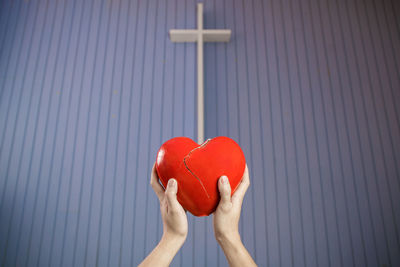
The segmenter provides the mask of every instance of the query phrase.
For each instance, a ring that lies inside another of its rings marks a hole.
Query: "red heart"
[[[220,176],[226,175],[230,182],[232,195],[240,182],[244,172],[246,163],[244,154],[238,144],[233,140],[224,136],[206,140],[203,144],[199,145],[191,139],[186,137],[176,137],[167,141],[162,145],[157,154],[156,169],[161,182],[165,189],[169,178],[175,178],[178,183],[178,188],[177,199],[184,208],[196,216],[209,216],[216,208],[220,198],[217,183]]]

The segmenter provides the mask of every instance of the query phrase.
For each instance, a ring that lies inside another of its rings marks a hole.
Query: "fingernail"
[[[226,176],[222,176],[221,178],[222,180],[223,185],[224,184],[228,183],[228,178]]]
[[[168,182],[168,186],[173,187],[175,187],[176,183],[177,182],[173,179],[170,179]]]

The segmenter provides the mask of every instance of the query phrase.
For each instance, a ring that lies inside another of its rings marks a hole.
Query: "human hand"
[[[150,183],[158,198],[160,203],[160,207],[163,223],[163,235],[159,243],[147,257],[140,263],[139,267],[156,266],[169,266],[172,260],[184,242],[186,238],[188,230],[188,225],[186,212],[178,201],[176,196],[178,188],[177,181],[171,177],[168,182],[165,192],[158,180],[159,180],[154,163],[152,170]]]
[[[241,212],[241,208],[244,196],[250,184],[247,164],[241,181],[231,198],[231,189],[230,185],[229,180],[226,176],[222,176],[218,181],[218,187],[220,194],[221,198],[216,210],[213,214],[213,221],[214,231],[215,237],[219,243],[224,240],[228,238],[238,238],[240,239],[238,227]]]
[[[176,196],[178,189],[178,185],[176,180],[172,178],[168,181],[167,187],[165,191],[161,185],[158,180],[159,180],[156,170],[155,165],[153,165],[150,183],[158,198],[160,203],[160,209],[162,217],[163,223],[163,238],[174,239],[174,240],[185,241],[188,231],[188,224],[187,219],[186,212],[183,208],[178,201]]]
[[[229,264],[229,265],[234,267],[239,266],[257,266],[253,259],[244,246],[241,240],[238,227],[243,199],[246,192],[250,184],[248,169],[247,164],[241,181],[231,198],[231,189],[228,178],[223,176],[218,180],[218,187],[221,198],[218,206],[213,215],[213,219],[214,233],[217,241],[223,250]]]

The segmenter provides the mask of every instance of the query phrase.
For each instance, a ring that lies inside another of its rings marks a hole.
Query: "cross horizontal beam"
[[[214,30],[209,29],[199,30],[195,29],[189,30],[173,29],[169,31],[170,37],[170,38],[172,42],[197,42],[199,38],[199,34],[203,36],[203,41],[206,42],[229,42],[231,34],[231,30],[220,29]]]

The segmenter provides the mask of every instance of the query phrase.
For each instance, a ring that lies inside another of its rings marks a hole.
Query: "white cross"
[[[190,29],[186,30],[178,29],[172,29],[169,31],[169,35],[172,42],[197,42],[197,84],[198,88],[197,109],[198,117],[197,121],[198,139],[198,144],[202,144],[204,141],[204,77],[203,54],[203,48],[204,42],[229,42],[231,34],[231,30],[223,29],[203,29],[203,4],[198,2],[197,7],[197,29]]]

